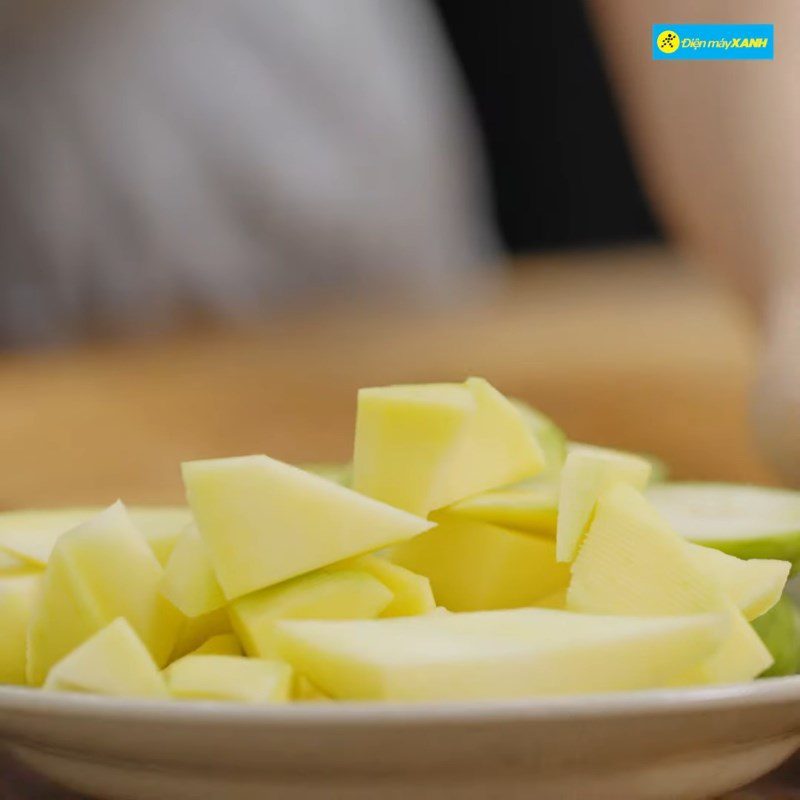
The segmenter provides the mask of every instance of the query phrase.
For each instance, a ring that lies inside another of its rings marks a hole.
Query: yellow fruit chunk
[[[389,604],[381,613],[380,617],[409,616],[428,613],[437,607],[429,579],[422,575],[417,574],[382,557],[371,555],[351,559],[336,566],[336,568],[351,570],[361,570],[375,577],[391,591],[393,598]]]
[[[31,621],[28,644],[28,681],[35,686],[43,683],[50,668],[92,635],[120,616],[126,618],[150,651],[158,666],[166,663],[177,635],[182,615],[157,591],[163,571],[144,538],[134,526],[123,505],[118,502],[100,514],[60,537],[52,553],[45,571],[41,596]]]
[[[558,484],[549,482],[539,482],[535,479],[527,484],[519,484],[513,487],[486,492],[455,503],[446,509],[448,514],[478,520],[505,527],[545,536],[555,536],[558,512]]]
[[[586,445],[572,445],[561,473],[561,482],[557,528],[557,560],[565,562],[572,561],[592,516],[599,495],[616,483],[626,483],[639,490],[645,487],[650,475],[652,465],[646,460],[634,455]]]
[[[386,387],[363,389],[359,392],[354,458],[354,487],[360,492],[416,514],[423,515],[474,494],[512,483],[535,474],[543,468],[544,458],[536,439],[517,408],[483,379],[471,378],[464,384],[439,384]]]
[[[429,522],[294,467],[261,455],[185,463],[183,467],[187,496],[199,530],[208,547],[216,577],[229,600],[349,557],[371,551],[411,537],[431,527]]]
[[[230,604],[229,611],[231,622],[247,654],[252,657],[271,658],[277,654],[275,646],[275,623],[281,619],[351,619],[376,617],[391,603],[393,595],[381,581],[363,571],[339,570],[322,570],[301,576],[238,599]]]
[[[288,664],[278,661],[270,661],[226,655],[189,655],[172,664],[165,672],[169,692],[174,698],[234,701],[249,703],[285,702],[289,699],[292,681],[292,669]]]
[[[161,593],[186,616],[195,617],[210,613],[225,605],[226,600],[217,580],[206,545],[194,524],[189,524],[180,536],[166,565],[160,587]]]
[[[166,687],[162,676],[147,649],[125,618],[118,618],[89,638],[51,668],[44,686],[46,690],[85,692],[106,695],[141,697],[168,697]]]
[[[525,606],[566,586],[569,580],[569,567],[555,561],[555,544],[553,540],[506,529],[478,521],[443,514],[436,517],[440,523],[436,528],[393,548],[390,560],[412,571],[429,578],[437,603],[453,611],[477,611]]]
[[[686,542],[675,533],[636,490],[625,484],[617,484],[599,498],[592,523],[572,567],[572,576],[567,595],[567,607],[576,611],[610,614],[676,615],[717,611],[727,615],[730,634],[720,649],[720,656],[713,658],[696,674],[704,676],[703,682],[727,682],[753,679],[772,662],[769,653],[715,577],[697,566]]]
[[[89,507],[52,510],[29,510],[0,513],[0,550],[36,566],[45,567],[57,540],[66,532],[90,519],[103,511],[102,507]],[[192,521],[189,509],[174,507],[131,507],[127,512],[148,543],[161,564],[165,564],[173,546],[183,528]]]
[[[189,655],[225,655],[240,656],[244,655],[241,645],[237,637],[233,634],[220,634],[210,638]]]
[[[43,567],[38,566],[25,561],[0,550],[0,579],[7,577],[40,574],[43,572]]]
[[[713,577],[749,621],[763,615],[776,604],[782,595],[792,564],[787,561],[760,559],[744,560],[704,546],[686,543],[693,563],[700,571]]]
[[[0,580],[0,684],[26,684],[26,644],[28,625],[34,609],[42,579],[37,575],[20,575],[18,576],[3,576]]]
[[[317,702],[322,701],[329,702],[331,698],[314,685],[306,676],[296,673],[292,695],[292,699],[297,702]]]
[[[606,617],[540,609],[520,609],[503,611],[420,616],[367,621],[283,621],[278,624],[279,645],[284,658],[322,690],[336,699],[385,700],[444,700],[521,697],[651,688],[666,685],[670,678],[711,655],[726,632],[725,618],[714,614],[670,618]]]
[[[231,634],[232,630],[227,608],[222,608],[197,617],[186,617],[182,615],[175,644],[169,658],[170,662],[187,654],[194,651],[210,638],[220,635]]]

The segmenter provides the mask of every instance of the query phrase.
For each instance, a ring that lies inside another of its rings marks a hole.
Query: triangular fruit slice
[[[557,483],[534,479],[508,488],[493,490],[473,496],[447,507],[446,511],[448,515],[464,517],[543,536],[555,537],[558,512],[558,497],[559,491]]]
[[[483,379],[471,378],[464,384],[437,384],[370,388],[359,391],[354,460],[354,487],[365,494],[420,515],[478,493],[532,476],[543,468],[544,457],[535,437],[515,406]]]
[[[206,545],[195,525],[191,523],[180,536],[166,565],[160,587],[161,593],[187,617],[197,617],[219,609],[226,604],[226,599],[217,580]]]
[[[392,549],[390,556],[392,561],[430,579],[436,602],[453,611],[476,611],[526,606],[566,586],[569,580],[569,567],[555,561],[555,543],[552,539],[506,529],[480,521],[454,516],[441,512],[434,517],[440,523],[437,527]]]
[[[606,617],[540,609],[520,609],[503,611],[419,616],[369,621],[283,621],[277,626],[282,655],[325,693],[338,699],[381,700],[444,700],[523,697],[652,688],[665,685],[669,678],[710,656],[719,645],[726,629],[724,617],[715,614],[670,618]]]
[[[770,664],[769,654],[717,579],[695,563],[686,542],[675,533],[636,490],[625,484],[617,484],[600,496],[591,526],[572,566],[572,577],[567,596],[567,607],[576,611],[606,614],[675,615],[716,611],[726,615],[730,632],[720,651],[723,655],[697,671],[697,682],[727,682],[751,680]]]
[[[687,548],[694,564],[701,572],[713,576],[727,594],[748,620],[753,620],[765,613],[777,603],[783,592],[792,564],[787,561],[760,559],[744,560],[707,547],[687,543]]]
[[[259,591],[233,601],[229,608],[230,619],[248,655],[261,658],[275,657],[275,623],[281,619],[352,619],[377,617],[393,600],[392,592],[381,581],[364,571],[344,570],[319,570]]]
[[[50,690],[84,692],[108,695],[139,697],[167,697],[166,687],[162,676],[148,651],[125,618],[118,618],[84,642],[51,668],[44,688]]]
[[[103,512],[103,507],[86,507],[51,510],[25,510],[0,513],[0,550],[21,559],[34,566],[44,568],[57,541],[64,533]],[[180,533],[192,519],[188,509],[179,507],[135,506],[127,509],[134,524],[147,541],[160,563],[165,564]]]
[[[391,591],[393,598],[380,614],[381,617],[410,616],[429,613],[437,607],[429,578],[411,571],[382,557],[371,555],[367,555],[341,562],[336,568],[350,570],[360,570],[376,578]]]
[[[55,546],[45,571],[42,592],[31,622],[28,643],[28,679],[34,685],[41,685],[50,667],[99,630],[118,617],[125,617],[148,648],[159,666],[166,663],[175,642],[181,622],[181,614],[157,591],[163,570],[141,533],[136,529],[122,504],[118,502],[105,511],[62,536]]]
[[[278,661],[271,661],[226,655],[189,655],[174,663],[165,672],[170,693],[173,697],[181,699],[198,699],[260,703],[285,702],[289,699],[292,685],[292,670],[288,664]]]
[[[227,598],[232,599],[354,555],[359,555],[414,536],[430,528],[432,523],[297,468],[262,455],[185,463],[183,467],[187,496],[199,530],[206,543],[217,578]]]
[[[626,483],[638,489],[645,488],[651,472],[651,465],[645,459],[629,454],[587,445],[572,445],[561,473],[561,480],[557,529],[557,560],[564,562],[572,561],[589,524],[599,495],[616,483]]]

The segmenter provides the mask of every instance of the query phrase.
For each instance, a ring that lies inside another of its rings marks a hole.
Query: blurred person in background
[[[78,0],[4,0],[0,13],[0,342],[62,341],[94,329],[149,330],[192,312],[225,315],[261,313],[329,290],[427,302],[449,298],[478,267],[498,258],[494,222],[511,250],[653,235],[656,231],[633,175],[583,9],[576,0],[490,4],[435,0]],[[758,403],[761,434],[786,471],[800,481],[800,273],[796,265],[794,211],[800,207],[799,121],[791,83],[796,52],[779,44],[794,40],[800,6],[787,0],[758,5],[759,21],[773,22],[780,38],[775,63],[652,63],[649,27],[658,20],[752,22],[753,4],[744,0],[595,0],[590,4],[632,134],[633,146],[657,209],[680,241],[739,288],[766,331]],[[471,113],[451,53],[456,55],[482,131],[496,202],[491,218]]]

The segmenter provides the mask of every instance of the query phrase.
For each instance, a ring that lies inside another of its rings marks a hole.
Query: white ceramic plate
[[[779,764],[800,746],[800,677],[787,677],[736,686],[524,701],[435,704],[314,704],[262,707],[229,704],[145,702],[7,688],[0,689],[0,734],[23,762],[62,784],[92,796],[133,800],[264,800],[376,800],[498,798],[536,800],[675,800],[711,797],[749,782]]]

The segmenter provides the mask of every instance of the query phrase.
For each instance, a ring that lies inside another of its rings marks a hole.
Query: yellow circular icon
[[[680,38],[677,33],[671,30],[665,30],[660,33],[657,38],[657,46],[660,51],[667,54],[671,54],[677,51],[680,45]]]

